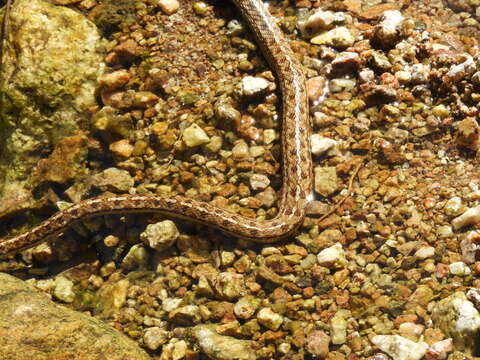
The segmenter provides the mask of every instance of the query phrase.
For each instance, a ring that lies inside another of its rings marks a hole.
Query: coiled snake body
[[[233,0],[255,34],[268,61],[277,74],[282,94],[283,107],[282,138],[283,183],[277,216],[269,220],[259,220],[247,218],[204,202],[178,196],[148,195],[128,195],[85,200],[57,213],[29,231],[8,239],[0,239],[0,254],[14,253],[34,246],[63,231],[73,223],[95,216],[116,213],[149,212],[159,212],[174,218],[182,218],[214,227],[231,235],[261,243],[269,243],[285,237],[293,233],[304,219],[305,207],[312,192],[312,170],[309,140],[310,130],[308,115],[308,102],[306,93],[304,76],[297,60],[274,20],[260,0]]]

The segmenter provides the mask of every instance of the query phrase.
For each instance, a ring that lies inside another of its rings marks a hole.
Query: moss
[[[100,3],[100,4],[91,15],[91,19],[97,26],[102,33],[107,37],[118,30],[122,25],[129,26],[136,22],[135,0],[107,0]]]

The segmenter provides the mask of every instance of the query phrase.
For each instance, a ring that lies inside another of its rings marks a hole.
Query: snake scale
[[[216,207],[208,203],[179,196],[147,195],[127,195],[90,199],[79,202],[66,209],[55,214],[29,231],[14,237],[0,240],[0,255],[11,254],[34,246],[66,230],[72,223],[96,216],[108,214],[143,212],[159,212],[169,217],[185,219],[216,228],[228,234],[260,243],[271,243],[292,234],[298,227],[304,218],[306,205],[312,193],[312,163],[309,144],[310,128],[308,112],[308,102],[305,85],[305,80],[299,63],[279,28],[261,0],[233,0],[254,33],[270,66],[274,69],[278,77],[282,96],[282,165],[283,185],[280,193],[278,214],[273,219],[259,220],[244,217],[224,209]]]

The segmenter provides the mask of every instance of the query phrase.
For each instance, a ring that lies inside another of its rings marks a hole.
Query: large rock
[[[46,154],[46,150],[52,150],[63,139],[87,128],[89,117],[88,108],[96,103],[95,99],[96,79],[103,71],[103,57],[99,50],[101,46],[101,39],[96,27],[80,13],[66,7],[53,5],[47,1],[37,0],[18,0],[13,3],[10,16],[10,29],[4,56],[4,66],[5,90],[0,113],[0,217],[21,209],[9,205],[16,202],[8,200],[20,192],[26,203],[32,198],[29,190],[36,185],[33,174],[42,155]]]
[[[129,359],[142,360],[147,360],[151,358],[131,340],[121,333],[96,319],[54,303],[43,293],[22,281],[9,275],[0,273],[0,359],[18,360],[25,359],[45,360],[49,359],[92,360],[108,359],[113,360],[125,360]]]

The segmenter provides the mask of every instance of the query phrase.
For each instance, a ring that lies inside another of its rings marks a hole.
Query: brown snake
[[[244,238],[261,243],[270,243],[292,234],[298,227],[304,218],[306,205],[312,192],[312,164],[309,141],[310,131],[307,96],[304,77],[299,63],[274,20],[260,0],[233,0],[255,34],[262,48],[264,55],[277,74],[282,94],[283,117],[282,124],[282,137],[283,185],[279,202],[279,211],[275,218],[267,220],[250,219],[207,203],[179,196],[147,195],[127,195],[84,200],[56,214],[27,232],[8,239],[0,239],[0,255],[14,253],[34,246],[63,231],[73,223],[95,216],[118,213],[147,212],[158,212],[174,218],[182,218],[210,226],[237,237]]]

